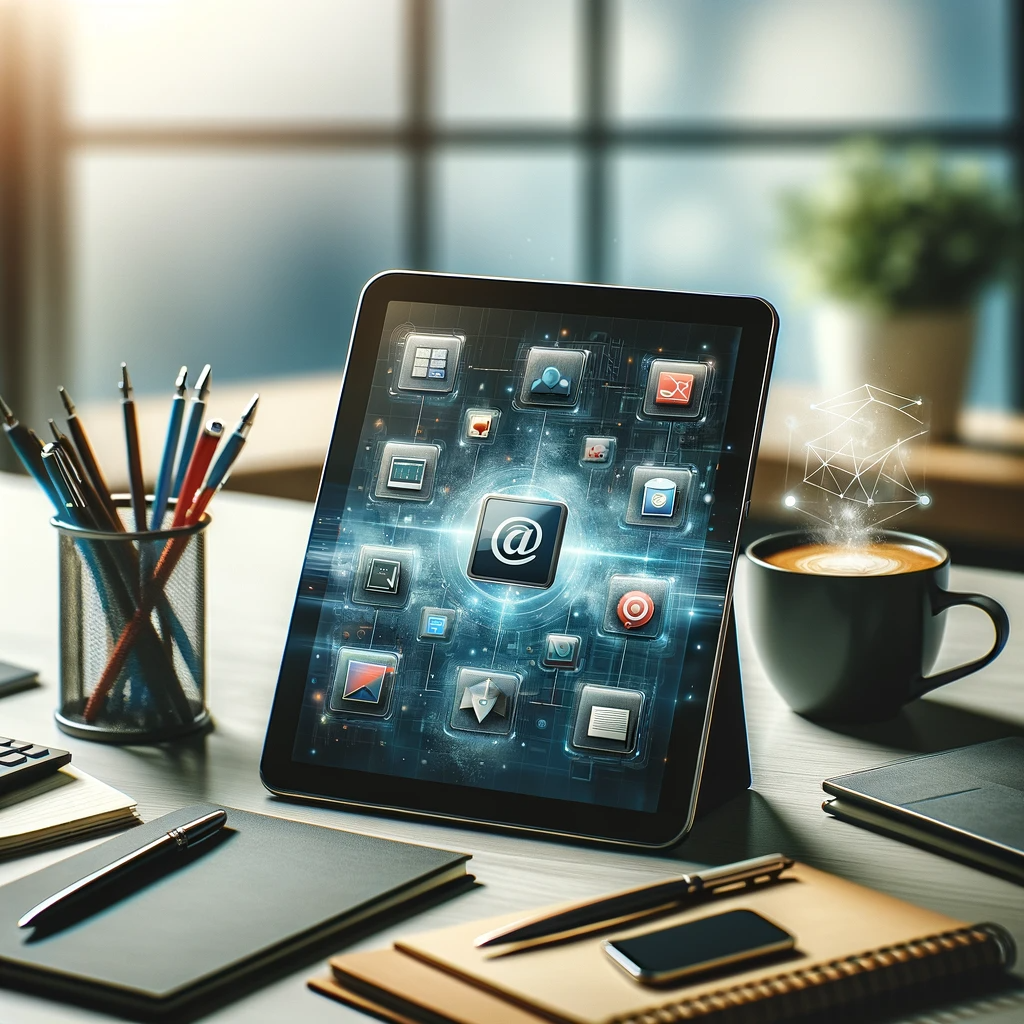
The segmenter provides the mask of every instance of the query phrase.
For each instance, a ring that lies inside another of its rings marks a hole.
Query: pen
[[[177,465],[173,484],[171,488],[170,497],[179,498],[187,471],[202,428],[207,398],[210,388],[211,366],[206,363],[196,382],[192,399],[189,404],[188,415],[177,458]]]
[[[164,449],[154,493],[150,527],[153,531],[160,529],[166,512],[168,501],[171,495],[172,478],[185,406],[185,394],[187,378],[187,367],[182,365],[175,383],[175,393],[172,398]]]
[[[18,921],[18,927],[40,926],[66,914],[74,905],[108,887],[118,885],[131,872],[158,862],[168,861],[168,868],[186,852],[216,834],[226,824],[227,816],[223,809],[217,809],[164,834],[159,837],[81,878],[48,897],[27,911]]]
[[[255,417],[256,410],[259,400],[259,394],[255,393],[252,397],[231,434],[227,437],[216,460],[213,464],[202,488],[196,496],[191,509],[187,512],[186,523],[194,523],[198,520],[216,492],[226,483],[231,470],[245,443]]]
[[[515,951],[563,940],[646,917],[721,889],[775,879],[794,862],[779,853],[720,867],[639,886],[596,899],[579,903],[548,914],[523,919],[478,937],[474,943],[477,948],[515,943]]]
[[[208,471],[218,444],[224,432],[224,423],[218,420],[209,420],[197,441],[177,499],[172,527],[177,528],[186,524],[189,511]]]
[[[147,530],[146,509],[146,498],[142,468],[137,418],[131,382],[126,363],[121,362],[122,379],[118,385],[122,395],[122,406],[126,443],[126,448],[131,498],[136,531],[141,532]]]
[[[111,518],[119,520],[119,515],[111,497],[110,489],[106,482],[80,417],[70,396],[64,387],[59,387],[58,391],[67,412],[67,425],[84,470],[102,504]]]
[[[88,722],[95,718],[104,699],[121,671],[139,632],[147,621],[151,611],[174,569],[187,547],[188,539],[174,538],[167,543],[150,578],[145,585],[140,603],[133,616],[123,629],[106,666],[86,704],[83,714]],[[178,499],[173,526],[192,525],[198,522],[213,496],[226,479],[232,463],[241,450],[253,421],[259,395],[253,397],[233,433],[240,435],[239,440],[232,446],[230,459],[219,460],[215,472],[220,481],[212,488],[209,480],[190,508],[185,508],[185,499]],[[189,479],[200,479],[209,465],[218,440],[223,431],[223,423],[211,419],[204,431],[204,436],[197,445],[189,471]]]
[[[60,497],[54,488],[42,460],[42,443],[30,429],[21,424],[5,401],[0,396],[0,413],[3,419],[3,429],[23,466],[42,488],[58,511],[63,507]]]
[[[50,418],[48,422],[56,445],[69,468],[85,502],[91,513],[97,528],[113,532],[124,531],[124,526],[119,517],[111,518],[85,474],[84,469],[69,438],[61,432],[54,419]]]

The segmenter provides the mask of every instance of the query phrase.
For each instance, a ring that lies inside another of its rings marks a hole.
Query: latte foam
[[[917,545],[883,542],[859,547],[816,543],[801,545],[766,556],[765,561],[784,569],[814,575],[853,577],[890,575],[932,568],[940,564],[942,560],[935,552]]]

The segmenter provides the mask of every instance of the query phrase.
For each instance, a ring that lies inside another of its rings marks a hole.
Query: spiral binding
[[[1015,946],[1011,935],[998,924],[982,924],[938,934],[911,942],[881,948],[824,964],[820,963],[770,977],[653,1007],[643,1012],[611,1019],[611,1024],[672,1024],[712,1017],[724,1024],[766,1024],[798,1016],[870,1001],[925,986],[929,988],[1006,969],[1015,961]]]

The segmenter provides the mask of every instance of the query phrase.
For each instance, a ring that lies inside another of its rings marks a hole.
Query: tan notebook
[[[0,797],[0,856],[21,854],[60,842],[84,839],[110,831],[140,823],[133,799],[68,764],[49,776]]]
[[[728,1009],[731,1021],[777,1020],[804,1010],[838,1006],[939,981],[999,975],[1014,959],[1013,941],[1003,929],[993,925],[972,926],[797,863],[779,882],[723,897],[649,923],[562,945],[501,957],[472,945],[478,935],[523,917],[522,913],[458,926],[400,940],[392,950],[338,956],[330,961],[334,977],[310,982],[315,988],[403,1023],[433,1018],[463,1024],[489,1024],[496,1020],[534,1024],[541,1018],[575,1024],[641,1024],[711,1018]],[[660,989],[640,986],[605,955],[601,943],[610,936],[623,937],[740,907],[758,911],[796,936],[796,957],[709,981]]]

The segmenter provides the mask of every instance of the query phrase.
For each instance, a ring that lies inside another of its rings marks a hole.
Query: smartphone
[[[604,943],[606,953],[634,978],[644,984],[661,985],[729,966],[736,966],[793,949],[796,942],[793,936],[766,918],[751,910],[740,909],[726,912],[620,940],[611,940]]]

